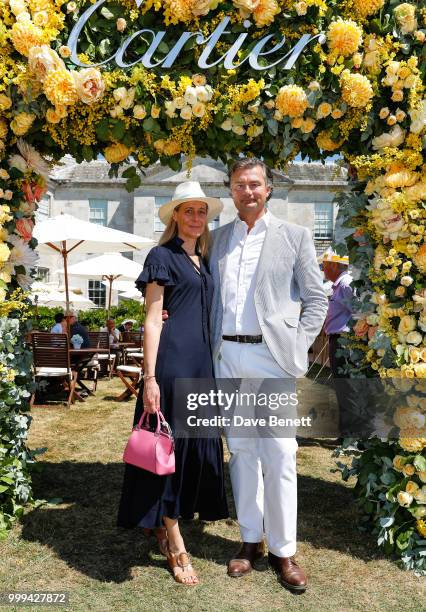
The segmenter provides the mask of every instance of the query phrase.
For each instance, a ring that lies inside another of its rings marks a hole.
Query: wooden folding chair
[[[63,381],[64,387],[70,391],[67,400],[67,407],[69,408],[71,403],[74,403],[77,379],[77,372],[71,370],[69,350],[69,343],[67,334],[55,334],[39,332],[34,332],[31,336],[31,340],[33,356],[34,379],[37,385],[38,379],[43,379],[59,378]],[[35,390],[30,399],[30,407],[40,404],[35,404],[36,391]]]
[[[132,342],[134,346],[124,347],[124,354],[125,364],[129,364],[134,365],[141,366],[143,361],[143,332],[123,332],[123,342]]]
[[[130,365],[121,365],[116,368],[116,372],[118,376],[122,381],[126,388],[121,395],[117,397],[117,401],[123,401],[129,398],[133,395],[137,397],[140,385],[142,381],[142,377],[143,373],[142,367]]]
[[[104,349],[108,349],[108,353],[100,353],[96,356],[96,360],[101,367],[102,364],[106,364],[109,377],[111,379],[114,368],[116,358],[115,354],[112,354],[110,350],[109,337],[108,332],[90,331],[88,333],[91,347],[101,348]]]

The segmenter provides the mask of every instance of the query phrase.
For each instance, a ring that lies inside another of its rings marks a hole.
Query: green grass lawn
[[[100,380],[96,397],[67,409],[62,405],[34,408],[30,442],[32,448],[44,446],[49,448],[40,461],[39,472],[33,475],[35,495],[42,499],[62,498],[62,504],[39,507],[26,513],[22,523],[16,526],[7,540],[0,543],[0,591],[32,590],[67,591],[70,595],[69,611],[103,610],[182,611],[186,610],[219,612],[292,610],[325,611],[373,610],[415,612],[425,609],[425,581],[401,570],[378,552],[373,538],[358,531],[356,527],[357,514],[350,486],[342,482],[338,474],[330,473],[334,465],[331,445],[314,441],[299,448],[298,459],[299,482],[298,561],[307,571],[310,586],[304,595],[293,595],[280,586],[274,574],[263,561],[258,570],[243,578],[233,579],[226,576],[226,562],[239,547],[239,532],[235,518],[215,523],[186,522],[181,525],[202,584],[195,587],[184,587],[174,582],[163,558],[156,551],[153,540],[147,541],[139,530],[116,529],[116,516],[123,472],[122,451],[128,436],[133,416],[134,402],[118,403],[113,399],[121,390],[121,382]]]

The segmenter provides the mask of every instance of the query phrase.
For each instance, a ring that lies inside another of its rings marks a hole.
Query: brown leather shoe
[[[306,575],[302,568],[298,565],[293,557],[279,557],[270,552],[268,554],[268,559],[269,563],[278,574],[282,585],[292,591],[297,592],[305,592],[307,585],[307,580]]]
[[[251,543],[243,542],[240,550],[235,557],[228,562],[228,575],[232,577],[240,577],[252,571],[255,561],[263,557],[264,551],[264,542],[256,543]]]

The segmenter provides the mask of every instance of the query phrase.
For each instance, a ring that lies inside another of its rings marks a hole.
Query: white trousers
[[[295,438],[242,438],[228,437],[227,442],[230,453],[230,473],[235,503],[242,541],[252,543],[262,541],[265,532],[268,547],[271,552],[280,557],[288,557],[294,555],[296,551],[297,511],[297,483],[296,460],[297,443]],[[255,344],[245,344],[228,341],[222,341],[220,353],[215,362],[215,378],[289,378],[288,374],[281,369],[270,353],[265,343]]]

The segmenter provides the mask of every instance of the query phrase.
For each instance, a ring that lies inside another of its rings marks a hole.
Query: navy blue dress
[[[176,378],[213,378],[213,367],[209,331],[209,309],[212,301],[213,283],[207,264],[200,256],[201,267],[198,272],[182,247],[183,240],[176,237],[167,243],[153,248],[147,256],[142,273],[135,284],[142,292],[148,283],[155,281],[164,287],[164,307],[170,317],[163,323],[156,363],[156,378],[160,388],[160,408],[173,431],[174,427],[174,382]],[[126,465],[117,525],[128,528],[138,526],[146,528],[163,526],[162,517],[192,519],[197,512],[201,520],[217,520],[229,517],[225,491],[222,441],[219,436],[211,438],[177,438],[175,450],[176,470],[172,475],[160,476],[134,466]],[[143,411],[143,387],[141,387],[137,400],[133,423],[137,423]]]

